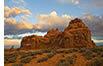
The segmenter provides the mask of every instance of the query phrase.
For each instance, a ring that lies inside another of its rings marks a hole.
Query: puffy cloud
[[[103,40],[92,40],[96,43],[103,43]]]
[[[72,18],[73,17],[66,15],[62,15],[60,18],[54,10],[53,12],[52,12],[49,14],[48,15],[44,14],[37,15],[37,17],[39,20],[39,24],[31,24],[27,22],[23,21],[16,21],[16,19],[10,19],[8,18],[7,20],[7,18],[4,20],[5,24],[4,26],[5,28],[4,27],[5,35],[9,34],[18,33],[33,32],[39,31],[40,32],[46,32],[50,29],[54,29],[57,28],[61,30],[63,30],[69,23],[69,22]]]
[[[92,35],[95,36],[103,36],[103,15],[99,16],[95,16],[91,14],[86,13],[82,14],[85,15],[81,17],[91,30],[92,31]]]
[[[6,46],[15,45],[20,46],[20,44],[21,40],[4,40],[4,45]]]
[[[9,11],[11,9],[7,6],[5,6],[4,9],[4,11]]]
[[[21,12],[27,14],[31,15],[31,12],[28,10],[21,10]]]
[[[68,3],[79,4],[79,0],[56,0],[59,2],[64,3]]]
[[[29,29],[33,29],[33,25],[27,22],[21,21],[17,21],[14,19],[6,19],[4,20],[5,24],[4,26],[5,28],[4,27],[5,31],[12,30],[18,30]]]
[[[3,10],[7,12],[4,12],[4,16],[5,18],[14,17],[18,15],[25,14],[31,15],[31,12],[28,10],[24,10],[20,8],[16,7],[10,9],[9,7],[5,6],[4,8],[5,9]]]
[[[28,19],[24,16],[20,16],[22,17],[24,21],[28,22]]]
[[[48,15],[42,14],[37,16],[37,19],[38,17],[40,21],[39,22],[39,28],[48,29],[57,28],[62,29],[67,26],[69,22],[72,18],[73,17],[66,15],[62,15],[60,18],[54,10],[53,12],[52,12]]]

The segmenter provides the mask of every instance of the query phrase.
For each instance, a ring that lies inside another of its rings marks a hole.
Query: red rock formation
[[[19,48],[24,49],[35,49],[50,48],[84,48],[82,47],[92,48],[96,47],[95,43],[91,40],[91,32],[85,24],[80,19],[76,18],[77,19],[72,20],[69,24],[67,28],[64,29],[64,32],[60,32],[59,33],[58,28],[56,30],[52,29],[48,31],[46,35],[44,37],[42,36],[33,35],[24,37],[21,42],[21,47]]]

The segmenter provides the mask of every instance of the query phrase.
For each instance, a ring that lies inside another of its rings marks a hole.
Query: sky
[[[70,20],[75,19],[73,18],[78,18],[82,19],[85,24],[91,29],[92,34],[92,38],[96,44],[101,43],[99,44],[103,43],[103,10],[103,0],[4,0],[4,45],[7,46],[13,45],[18,46],[20,46],[20,43],[23,37],[25,36],[32,35],[32,34],[44,36],[49,29],[52,29],[59,28],[59,30],[63,30],[69,24]]]

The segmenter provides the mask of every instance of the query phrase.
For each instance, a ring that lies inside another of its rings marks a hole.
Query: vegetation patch
[[[103,58],[97,58],[93,60],[86,65],[90,66],[103,66]]]
[[[17,64],[13,64],[12,66],[25,66],[21,63]]]
[[[36,62],[38,63],[43,62],[48,60],[48,57],[44,57],[40,59]]]
[[[31,60],[35,58],[36,57],[27,57],[22,59],[21,58],[21,63],[29,63]]]
[[[41,52],[45,53],[49,53],[52,52],[52,49],[45,49]]]
[[[52,58],[55,54],[56,53],[51,53],[47,55],[48,58]]]
[[[61,59],[57,62],[56,66],[70,66],[70,63],[65,60],[66,59]]]

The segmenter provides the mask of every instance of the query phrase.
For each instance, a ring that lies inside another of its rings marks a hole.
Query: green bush
[[[77,52],[79,50],[77,49],[72,49],[73,52]]]
[[[87,60],[89,60],[97,56],[95,55],[97,54],[93,54],[93,52],[89,50],[87,50],[81,54],[84,56],[86,56]]]
[[[70,66],[70,63],[65,60],[66,59],[61,59],[57,62],[56,66]]]
[[[70,62],[68,63],[73,64],[73,60],[74,62],[73,57],[67,56],[69,57],[66,57],[67,62]]]
[[[12,66],[25,66],[21,63],[17,64],[13,64]]]
[[[18,53],[11,53],[13,54],[9,54],[3,55],[8,58],[17,57],[18,55]]]
[[[15,63],[16,62],[16,58],[14,56],[13,58],[9,58],[8,61],[8,63]]]
[[[29,56],[41,55],[42,55],[42,52],[41,51],[38,51],[34,52],[28,52],[22,55],[21,58],[21,59]]]
[[[44,57],[40,59],[36,62],[38,63],[43,62],[48,60],[48,57]]]
[[[55,54],[56,53],[51,53],[47,55],[48,58],[52,58]]]
[[[13,53],[11,54],[5,54],[4,59],[4,63],[15,63],[16,61],[16,59],[18,55],[17,53]]]
[[[43,53],[49,53],[53,50],[51,49],[45,49],[44,48]]]
[[[37,51],[32,54],[36,55],[42,55],[44,53],[41,51]]]
[[[64,52],[65,54],[72,53],[72,50],[65,50]]]
[[[96,54],[92,54],[90,55],[89,55],[86,57],[88,61],[89,60],[93,58],[96,57]]]
[[[65,50],[59,50],[57,51],[55,52],[57,53],[65,53]]]
[[[99,57],[103,57],[103,52],[99,51],[96,53],[101,56]]]
[[[81,54],[84,56],[88,56],[92,54],[92,51],[87,50]]]
[[[90,66],[103,66],[103,58],[97,58],[95,59],[88,64]]]
[[[21,56],[20,59],[24,58],[28,56],[29,55],[25,54]]]
[[[77,58],[77,55],[75,54],[71,56],[74,58]]]
[[[35,57],[27,57],[22,59],[21,58],[21,63],[28,63]]]
[[[83,48],[79,50],[79,53],[82,53],[86,51],[88,49],[85,48]]]

